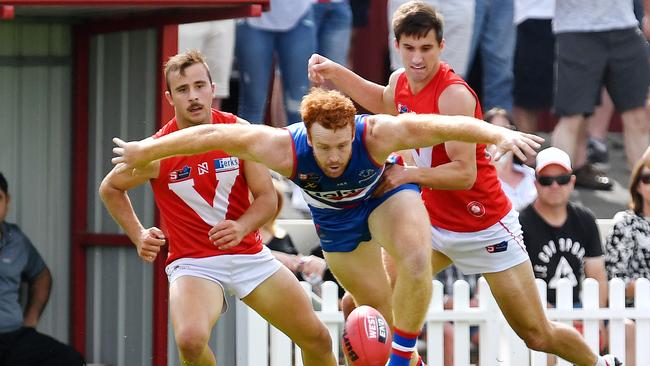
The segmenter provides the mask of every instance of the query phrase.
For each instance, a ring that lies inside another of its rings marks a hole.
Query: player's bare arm
[[[245,160],[258,162],[283,175],[290,176],[293,169],[293,155],[291,138],[288,131],[263,125],[227,124],[216,124],[189,127],[154,140],[148,140],[125,142],[117,138],[113,139],[117,146],[112,151],[119,156],[112,158],[113,164],[125,163],[127,167],[137,168],[153,161],[168,157],[182,155],[190,155],[218,149]]]
[[[396,116],[382,115],[368,116],[368,123],[367,144],[370,153],[376,161],[382,161],[393,151],[437,145],[445,141],[453,140],[477,143],[487,143],[497,145],[497,159],[507,151],[511,151],[519,157],[524,157],[524,151],[534,155],[540,144],[544,139],[536,135],[524,133],[489,124],[483,121],[467,116],[451,116],[428,114],[409,114]]]
[[[271,219],[276,211],[277,203],[277,196],[268,169],[261,164],[249,161],[244,161],[244,174],[248,186],[253,197],[253,201],[245,213],[236,220],[225,220],[215,225],[209,232],[210,239],[219,249],[224,250],[238,245],[246,235],[260,227]]]
[[[384,100],[385,87],[365,79],[345,67],[318,54],[313,54],[310,58],[308,64],[308,75],[311,81],[317,85],[323,84],[326,80],[332,82],[336,88],[345,94],[365,108],[373,113],[380,113],[395,114],[392,104],[387,105]]]
[[[156,162],[144,165],[134,174],[133,169],[126,169],[121,165],[116,166],[103,180],[99,189],[99,194],[105,206],[115,221],[119,224],[136,247],[139,256],[144,260],[150,262],[154,261],[161,248],[165,243],[165,237],[163,233],[160,229],[155,227],[147,228],[143,226],[135,213],[128,195],[127,191],[136,187],[158,176],[160,165]]]

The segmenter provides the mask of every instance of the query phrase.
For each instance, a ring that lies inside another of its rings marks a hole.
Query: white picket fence
[[[524,343],[507,324],[496,303],[485,280],[481,278],[479,282],[479,296],[478,307],[470,307],[469,285],[464,281],[454,283],[453,310],[443,310],[443,285],[434,280],[433,297],[426,319],[426,357],[428,366],[443,366],[443,330],[445,322],[453,322],[454,332],[454,366],[468,366],[470,354],[469,326],[479,326],[479,363],[483,366],[546,366],[546,354],[529,350]],[[634,307],[625,308],[625,285],[621,279],[612,279],[609,284],[609,308],[599,308],[598,283],[592,279],[586,279],[583,283],[582,300],[583,308],[574,309],[572,285],[566,278],[558,282],[556,308],[547,309],[547,317],[571,325],[573,320],[582,320],[584,324],[584,336],[589,346],[597,352],[599,343],[599,320],[609,319],[609,350],[625,363],[625,319],[633,319],[636,324],[636,364],[640,366],[650,365],[650,279],[637,280]],[[240,356],[237,364],[261,366],[302,366],[299,348],[294,345],[289,338],[267,323],[256,313],[239,302],[237,312],[237,351]],[[340,339],[343,323],[343,314],[338,310],[337,285],[328,281],[322,285],[321,298],[313,294],[308,283],[302,284],[315,301],[318,316],[327,326],[332,337],[333,349],[340,351]],[[542,303],[546,305],[546,283],[537,279],[538,290]],[[568,362],[559,359],[558,366],[569,366]]]

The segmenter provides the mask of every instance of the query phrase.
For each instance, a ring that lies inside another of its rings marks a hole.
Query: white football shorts
[[[170,284],[182,276],[192,276],[206,279],[215,283],[222,287],[224,294],[231,294],[241,299],[249,294],[263,282],[279,270],[283,264],[276,260],[269,249],[265,245],[259,253],[253,254],[220,255],[201,258],[180,258],[167,265],[165,270]],[[225,296],[222,313],[226,312],[228,306]]]
[[[499,272],[513,267],[524,262],[529,259],[523,240],[522,230],[518,218],[518,213],[514,208],[494,225],[483,230],[475,232],[455,232],[432,226],[432,247],[450,258],[459,269],[466,275]]]

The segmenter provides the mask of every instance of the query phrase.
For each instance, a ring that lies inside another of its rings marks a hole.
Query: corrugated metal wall
[[[70,195],[71,153],[71,55],[70,27],[62,24],[33,24],[13,22],[0,22],[0,169],[7,177],[12,200],[7,221],[17,223],[30,238],[50,268],[54,279],[51,297],[39,324],[38,329],[65,342],[69,340]]]
[[[90,51],[88,165],[88,230],[94,233],[113,234],[121,232],[101,203],[97,190],[102,179],[111,168],[112,146],[111,137],[118,136],[125,139],[139,139],[151,135],[156,129],[156,33],[153,29],[103,34],[92,37]],[[152,265],[141,261],[133,247],[95,247],[87,250],[87,347],[86,353],[88,361],[117,365],[150,365],[152,336]],[[152,226],[154,221],[154,204],[151,189],[145,185],[128,192],[138,217],[146,227]]]

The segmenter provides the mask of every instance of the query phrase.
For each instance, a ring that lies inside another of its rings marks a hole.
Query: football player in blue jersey
[[[420,197],[418,187],[411,184],[400,186],[377,198],[372,195],[382,175],[386,158],[394,151],[435,145],[450,140],[495,144],[501,154],[509,150],[525,160],[525,153],[533,155],[542,138],[489,124],[471,117],[457,116],[403,114],[399,116],[377,115],[357,115],[353,103],[339,92],[314,89],[301,101],[301,112],[304,123],[294,124],[286,129],[257,125],[230,124],[226,125],[205,125],[187,128],[156,139],[128,142],[115,138],[113,163],[122,165],[121,169],[132,169],[135,175],[151,161],[171,156],[193,154],[218,149],[248,161],[256,161],[291,179],[300,186],[311,211],[329,267],[341,284],[353,297],[357,305],[369,305],[379,310],[393,327],[395,345],[389,362],[390,366],[407,364],[415,347],[415,341],[423,325],[431,295],[432,281],[429,218]],[[394,257],[398,275],[393,291],[382,263],[381,247]]]

